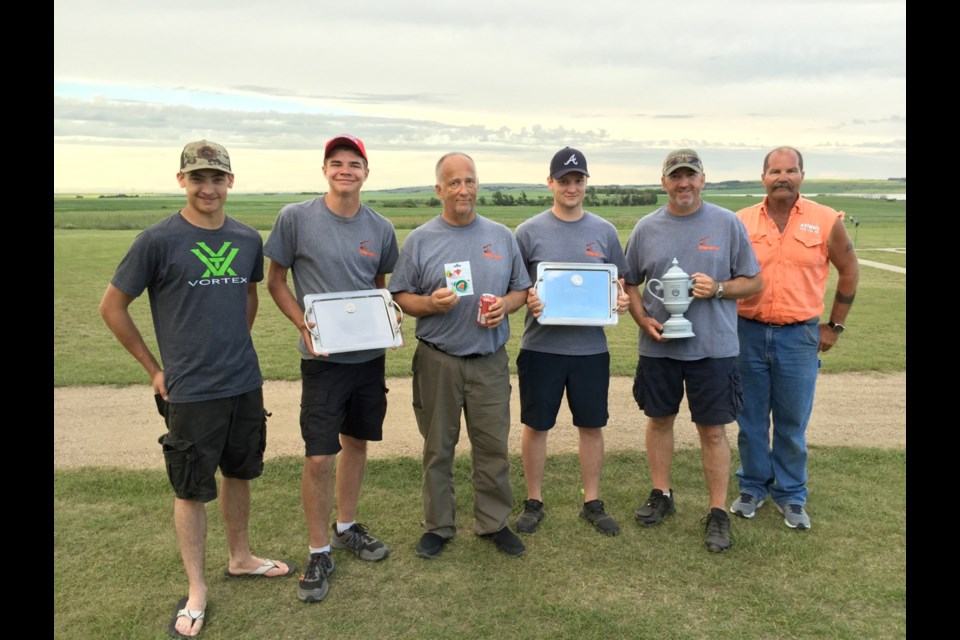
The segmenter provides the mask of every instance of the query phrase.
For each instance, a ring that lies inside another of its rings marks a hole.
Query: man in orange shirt
[[[805,432],[812,410],[820,354],[835,346],[855,297],[859,274],[857,256],[843,222],[844,213],[806,199],[799,194],[804,176],[802,154],[792,147],[778,147],[765,156],[762,177],[767,194],[762,202],[736,213],[746,227],[766,285],[761,293],[738,301],[739,367],[743,384],[744,405],[737,417],[739,427],[738,444],[742,467],[737,472],[740,494],[729,510],[744,518],[752,518],[768,497],[773,499],[788,527],[806,531],[812,526],[805,508],[807,497],[807,450]],[[828,323],[820,323],[830,263],[837,269],[839,277]],[[772,449],[770,435],[771,415],[773,423]]]

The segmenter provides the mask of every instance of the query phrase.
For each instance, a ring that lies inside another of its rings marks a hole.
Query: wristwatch
[[[828,326],[832,331],[838,334],[842,333],[845,329],[845,326],[843,324],[832,322],[834,321],[829,321]]]
[[[724,288],[723,283],[718,281],[717,283],[718,287],[714,297],[717,299],[721,299],[723,295],[724,291]]]

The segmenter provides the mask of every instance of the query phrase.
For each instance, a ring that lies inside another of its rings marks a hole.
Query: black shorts
[[[684,394],[684,382],[692,421],[699,425],[725,425],[733,422],[743,405],[742,385],[736,357],[724,358],[708,358],[691,361],[685,361],[667,358],[639,357],[633,388],[634,397],[639,407],[650,418],[661,418],[677,414]]]
[[[526,350],[520,350],[516,361],[518,374],[521,406],[521,423],[539,431],[547,431],[554,426],[565,390],[575,427],[586,428],[598,428],[607,425],[608,415],[609,365],[610,357],[608,352],[583,356],[570,356]]]
[[[259,477],[263,470],[263,457],[266,445],[266,411],[264,410],[262,388],[228,398],[188,403],[172,403],[164,401],[159,395],[155,396],[159,413],[164,416],[168,431],[157,440],[162,446],[168,478],[178,498],[206,503],[217,498],[216,470],[219,466],[223,477],[249,480]]]
[[[336,455],[341,449],[339,438],[341,433],[360,440],[382,441],[382,428],[387,406],[385,379],[385,354],[372,360],[361,363],[336,363],[318,359],[301,359],[302,390],[300,423],[302,436],[305,443],[305,456]]]

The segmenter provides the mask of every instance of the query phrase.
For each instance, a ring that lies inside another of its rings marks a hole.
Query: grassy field
[[[678,450],[673,473],[678,512],[655,529],[640,528],[632,516],[650,487],[645,456],[637,451],[608,454],[604,469],[604,497],[609,512],[620,520],[623,531],[617,538],[603,537],[577,517],[579,474],[576,455],[550,456],[546,469],[545,498],[548,514],[537,534],[524,537],[529,551],[520,559],[508,558],[474,535],[468,457],[458,457],[456,472],[459,533],[438,560],[424,561],[412,549],[421,532],[420,465],[415,459],[371,460],[358,513],[394,551],[385,561],[370,564],[335,550],[336,569],[326,600],[309,606],[296,600],[296,577],[273,581],[228,581],[221,576],[227,558],[221,519],[211,502],[206,575],[210,587],[208,619],[201,636],[209,640],[349,638],[568,639],[652,638],[663,639],[897,639],[906,637],[905,451],[812,447],[810,461],[812,530],[803,533],[786,528],[776,510],[768,504],[750,521],[733,518],[733,549],[721,555],[707,553],[702,542],[706,496],[697,449]],[[54,637],[60,640],[116,639],[159,640],[185,585],[170,516],[170,491],[163,471],[85,469],[54,472]],[[301,459],[273,459],[253,489],[251,535],[254,552],[304,565],[306,540],[298,488]],[[515,457],[510,464],[515,500],[524,495],[520,460]]]
[[[63,199],[55,199],[54,253],[55,257],[54,306],[54,386],[146,383],[142,369],[122,348],[101,321],[96,306],[119,261],[142,226],[177,211],[183,198]],[[824,372],[863,370],[897,371],[905,368],[906,276],[863,266],[857,300],[841,343],[824,358]],[[906,256],[879,249],[906,246],[906,203],[846,197],[827,197],[820,200],[846,212],[861,223],[849,229],[862,258],[905,267]],[[296,334],[291,324],[280,314],[265,288],[260,286],[260,312],[253,333],[265,378],[292,380],[299,379],[298,355],[295,350]],[[280,206],[293,196],[235,196],[230,198],[231,215],[260,229],[266,238]],[[630,316],[622,316],[618,324],[607,329],[613,375],[632,375],[636,364],[637,329]],[[637,220],[654,208],[608,207],[595,211],[615,223],[624,244]],[[428,210],[388,209],[387,214],[396,225],[401,244],[412,228],[437,214]],[[520,207],[490,208],[485,214],[513,228],[538,210]],[[388,376],[408,376],[412,346],[388,352]],[[146,298],[131,305],[131,312],[153,348],[152,327]],[[522,328],[522,311],[511,317],[512,335],[507,350],[515,357]],[[740,208],[756,202],[756,198],[740,196],[718,199],[729,208]],[[414,320],[406,319],[403,330],[407,345],[413,345]],[[117,220],[139,220],[133,229],[115,229]],[[832,300],[834,275],[826,299]]]
[[[412,548],[421,532],[420,462],[412,457],[369,461],[359,508],[360,518],[394,549],[389,559],[373,565],[335,551],[337,566],[326,601],[308,606],[296,600],[296,577],[277,581],[229,581],[220,576],[227,558],[222,520],[211,502],[207,555],[208,617],[201,639],[423,638],[606,639],[610,638],[719,639],[764,638],[897,639],[906,637],[906,450],[810,447],[810,503],[815,528],[805,533],[788,530],[773,506],[765,506],[752,521],[733,519],[733,549],[722,556],[706,553],[702,541],[706,499],[699,450],[678,449],[672,469],[678,512],[657,529],[640,529],[632,517],[651,485],[644,451],[620,451],[608,454],[603,471],[603,499],[624,530],[618,538],[603,538],[577,517],[579,469],[575,454],[548,457],[544,489],[548,515],[537,535],[526,537],[528,552],[521,560],[508,558],[474,535],[469,457],[460,455],[455,463],[459,534],[440,559],[427,562],[415,556]],[[185,583],[171,520],[171,493],[163,471],[89,468],[54,471],[54,637],[63,640],[161,638]],[[140,228],[179,209],[183,196],[146,198],[55,198],[54,385],[147,383],[145,374],[109,333],[97,314],[97,303],[119,260]],[[863,266],[857,300],[840,344],[824,358],[824,372],[906,370],[905,275]],[[305,530],[299,494],[300,457],[273,459],[253,489],[250,534],[255,553],[304,565]],[[861,222],[850,230],[861,258],[906,267],[906,257],[883,249],[906,246],[906,204],[831,196],[818,198]],[[294,331],[261,286],[261,308],[253,335],[266,378],[294,380],[299,377]],[[281,205],[304,196],[230,196],[230,213],[267,234]],[[628,316],[608,330],[614,375],[633,375],[638,330]],[[399,239],[438,211],[417,207],[383,209],[397,226]],[[624,242],[637,219],[653,209],[611,207],[595,210],[615,223]],[[485,208],[484,214],[513,227],[540,208]],[[408,375],[412,346],[388,352],[388,375]],[[146,299],[132,305],[132,314],[155,348]],[[525,495],[520,459],[512,457],[510,472],[516,503]],[[755,196],[718,196],[715,201],[733,210],[754,203]],[[522,321],[517,313],[508,350],[515,357]],[[409,345],[413,340],[413,321],[403,327]]]

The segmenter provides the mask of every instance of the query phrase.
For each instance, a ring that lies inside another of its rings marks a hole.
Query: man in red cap
[[[363,560],[376,561],[386,558],[390,550],[355,519],[367,454],[367,441],[380,441],[386,412],[385,349],[377,349],[321,355],[314,350],[302,303],[305,295],[386,288],[386,274],[392,271],[399,253],[395,230],[388,220],[360,202],[360,191],[369,174],[366,150],[361,140],[345,133],[326,142],[323,169],[330,190],[322,197],[285,206],[280,212],[263,250],[269,259],[268,290],[281,311],[298,328],[302,386],[300,425],[305,444],[305,458],[301,484],[302,501],[309,534],[309,560],[299,583],[298,598],[305,602],[320,602],[329,591],[328,578],[335,568],[330,547],[347,549]],[[336,494],[337,519],[327,530]],[[287,283],[287,271],[292,272],[296,296]]]

